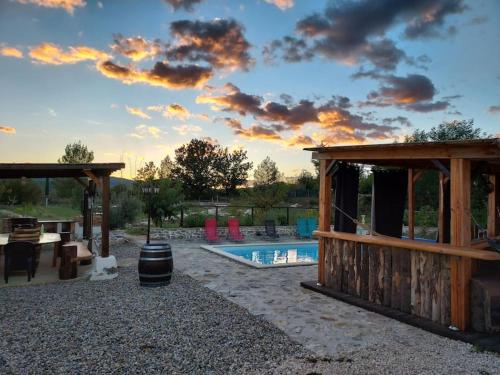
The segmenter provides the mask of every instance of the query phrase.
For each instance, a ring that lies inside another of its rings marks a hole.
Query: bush
[[[116,202],[111,205],[110,214],[110,229],[123,228],[127,224],[133,224],[137,219],[141,211],[141,202],[137,199],[135,197],[124,194],[119,197]]]
[[[196,213],[195,214],[191,214],[184,217],[184,227],[204,227],[205,219],[212,216],[210,216]]]

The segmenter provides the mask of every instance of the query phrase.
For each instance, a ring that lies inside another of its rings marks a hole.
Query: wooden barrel
[[[169,244],[165,243],[152,243],[150,244],[145,244],[141,249],[139,263],[138,267],[140,284],[143,286],[164,286],[169,284],[170,282],[173,269],[173,261],[171,248]]]

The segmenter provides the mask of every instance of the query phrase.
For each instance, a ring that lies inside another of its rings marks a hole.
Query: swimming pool
[[[311,265],[317,263],[318,253],[318,241],[309,241],[307,242],[267,243],[261,244],[225,245],[201,245],[202,248],[218,254],[257,268],[282,267],[288,266]]]

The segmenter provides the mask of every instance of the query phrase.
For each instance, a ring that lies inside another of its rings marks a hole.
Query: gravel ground
[[[281,331],[269,323],[250,314],[244,309],[224,299],[219,295],[203,287],[189,277],[175,273],[171,285],[165,288],[139,288],[135,268],[121,269],[119,278],[105,282],[76,282],[3,289],[0,293],[0,373],[5,374],[157,374],[223,374],[249,372],[259,373],[268,370],[292,356],[301,356],[309,354],[299,345],[294,343]]]

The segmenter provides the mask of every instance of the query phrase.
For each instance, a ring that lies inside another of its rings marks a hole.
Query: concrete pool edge
[[[246,259],[240,256],[234,255],[218,248],[223,247],[245,247],[254,245],[255,246],[282,245],[310,244],[317,244],[319,241],[302,241],[300,242],[280,242],[258,243],[231,244],[223,245],[211,244],[201,245],[200,248],[230,259],[248,266],[259,269],[274,268],[292,267],[303,266],[308,266],[317,265],[317,262],[301,262],[291,263],[269,264],[260,264]]]

